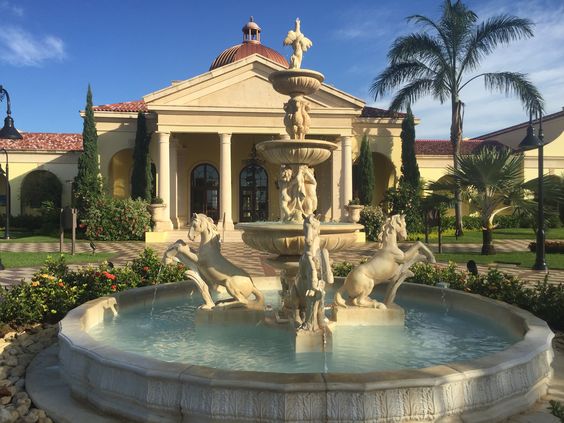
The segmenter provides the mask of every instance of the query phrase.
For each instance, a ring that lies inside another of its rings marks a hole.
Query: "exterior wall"
[[[35,170],[45,170],[51,172],[60,180],[63,189],[62,194],[62,206],[70,205],[71,199],[71,183],[74,179],[77,173],[77,168],[79,152],[25,152],[13,151],[9,153],[9,171],[11,194],[11,215],[21,215],[21,185],[26,175]],[[2,163],[3,170],[5,168],[4,163]]]

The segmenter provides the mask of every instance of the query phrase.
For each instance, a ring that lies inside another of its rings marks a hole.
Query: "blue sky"
[[[78,112],[84,105],[87,84],[91,82],[96,105],[138,99],[146,94],[169,85],[172,80],[186,79],[205,72],[215,57],[224,49],[241,41],[241,28],[251,14],[263,29],[262,42],[289,57],[290,51],[280,43],[298,15],[302,21],[302,30],[315,43],[304,59],[304,67],[324,72],[327,82],[378,107],[387,107],[389,99],[372,100],[368,92],[371,81],[386,65],[386,52],[395,37],[418,29],[406,23],[405,16],[421,14],[435,18],[439,13],[440,0],[399,1],[395,0],[333,0],[296,2],[299,6],[284,7],[283,2],[246,0],[184,1],[113,0],[78,1],[62,0],[0,0],[0,81],[10,93],[16,126],[24,131],[80,132],[83,126]],[[511,70],[528,73],[546,99],[548,113],[560,111],[564,102],[564,1],[557,0],[466,0],[467,4],[483,18],[501,13],[509,13],[529,18],[536,23],[536,37],[498,50],[484,62],[483,71]],[[526,115],[517,99],[484,92],[481,82],[475,82],[463,91],[462,100],[466,103],[464,136],[474,136],[523,121]],[[417,138],[448,138],[450,109],[429,97],[413,105],[414,113],[422,120],[417,132]],[[1,104],[0,115],[5,114],[5,104]]]

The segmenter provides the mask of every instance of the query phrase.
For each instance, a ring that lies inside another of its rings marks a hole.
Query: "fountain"
[[[299,19],[294,30],[289,32],[284,44],[293,45],[291,69],[274,73],[269,77],[275,90],[291,96],[285,107],[285,124],[292,139],[268,141],[258,144],[256,149],[269,161],[280,165],[280,221],[238,224],[247,245],[278,255],[270,260],[281,272],[280,277],[253,277],[221,255],[219,232],[211,218],[195,213],[190,224],[189,239],[201,238],[198,250],[193,250],[181,239],[168,248],[162,260],[179,260],[187,266],[187,282],[135,289],[93,300],[69,312],[60,324],[59,357],[63,375],[73,396],[122,419],[147,422],[213,422],[268,421],[315,422],[500,421],[529,407],[547,392],[552,360],[551,340],[553,335],[544,322],[529,313],[506,304],[454,290],[404,283],[414,262],[435,260],[427,246],[418,242],[405,252],[396,243],[407,236],[404,216],[389,216],[382,229],[382,247],[376,250],[372,259],[352,270],[344,281],[332,277],[329,254],[354,243],[359,225],[347,223],[322,223],[316,217],[316,182],[312,167],[328,159],[335,144],[305,138],[309,125],[307,96],[319,88],[324,76],[315,71],[300,69],[303,54],[312,43],[301,33]],[[276,305],[280,287],[282,301]]]

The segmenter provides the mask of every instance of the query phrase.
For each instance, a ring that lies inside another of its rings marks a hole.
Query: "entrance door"
[[[239,188],[240,196],[240,211],[239,220],[242,222],[262,221],[268,219],[268,176],[265,170],[262,166],[255,164],[251,164],[242,169],[240,176],[240,184]]]
[[[191,173],[191,213],[203,213],[210,217],[216,222],[219,220],[219,174],[216,168],[210,164],[202,164],[195,167]]]

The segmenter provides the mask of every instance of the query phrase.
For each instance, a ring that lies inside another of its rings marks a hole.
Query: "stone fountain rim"
[[[320,148],[328,150],[334,150],[339,147],[333,142],[324,140],[310,139],[289,139],[283,139],[262,141],[256,144],[256,149],[259,151],[267,149],[278,148],[282,146],[288,146],[294,148]]]
[[[288,232],[288,234],[298,233],[303,236],[303,223],[285,223],[277,221],[271,222],[266,221],[264,222],[244,222],[235,224],[235,228],[248,232],[264,231],[269,232],[277,232],[281,231]],[[320,226],[321,234],[322,235],[334,233],[352,233],[364,229],[364,226],[359,224],[343,222],[321,222]]]
[[[303,76],[308,77],[312,77],[316,79],[322,84],[324,80],[324,75],[320,72],[313,70],[300,68],[298,69],[287,69],[276,71],[270,73],[268,78],[271,83],[275,79],[280,79],[290,77],[299,77]]]
[[[87,378],[88,368],[100,372],[111,372],[115,369],[119,370],[121,379],[126,386],[128,377],[137,384],[140,376],[146,378],[148,384],[168,383],[180,389],[179,396],[191,389],[210,391],[217,389],[242,391],[251,396],[253,392],[266,390],[284,395],[307,391],[313,394],[328,395],[333,392],[339,395],[354,395],[359,392],[370,392],[403,389],[423,389],[452,386],[452,390],[461,383],[479,385],[485,376],[495,378],[502,373],[508,377],[515,377],[511,371],[518,368],[535,375],[535,380],[528,385],[526,394],[514,387],[509,398],[521,395],[521,403],[532,404],[530,394],[536,399],[543,393],[544,385],[550,376],[550,362],[552,358],[551,340],[554,335],[545,322],[525,311],[510,305],[473,294],[414,284],[406,284],[399,289],[407,289],[408,293],[423,301],[441,302],[439,292],[447,294],[447,301],[467,311],[470,303],[474,314],[490,316],[487,310],[495,309],[511,328],[523,334],[523,338],[505,350],[472,360],[442,364],[420,369],[408,369],[359,373],[279,373],[227,370],[185,363],[172,363],[123,351],[96,341],[86,332],[89,327],[102,320],[104,311],[116,306],[124,308],[133,300],[146,301],[156,295],[161,300],[186,294],[186,283],[159,285],[155,294],[155,287],[144,287],[93,300],[70,311],[60,323],[59,339],[61,364],[73,392],[100,407],[113,412],[122,411],[128,413],[127,407],[102,399],[108,394],[106,386],[93,386],[104,378]],[[488,406],[495,411],[500,399],[493,396],[489,403],[465,405],[460,411],[471,411],[478,407]],[[142,404],[147,408],[141,415],[162,406]],[[138,404],[140,399],[128,398],[124,402],[133,401]],[[116,387],[118,397],[126,396],[119,391],[122,387]],[[82,378],[90,379],[86,387]]]

